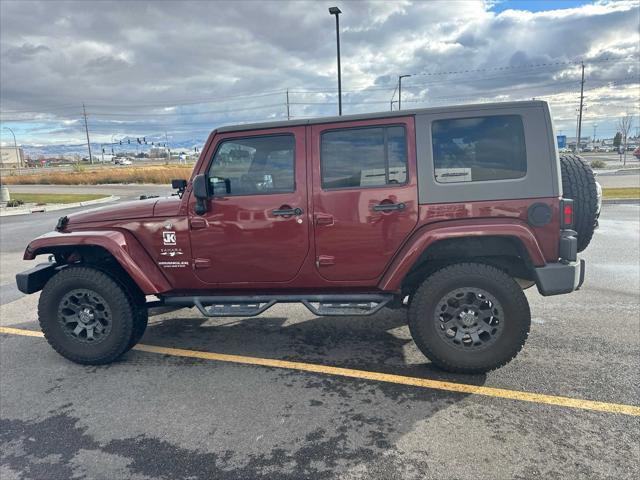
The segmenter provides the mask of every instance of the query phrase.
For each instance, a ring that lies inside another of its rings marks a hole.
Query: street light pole
[[[399,97],[398,102],[398,110],[401,110],[401,99],[402,79],[405,78],[410,77],[413,75],[401,75],[399,76],[398,87],[398,93]]]
[[[6,126],[2,128],[9,130],[12,134],[14,142],[14,150],[15,148],[17,162],[19,163],[20,167],[24,167],[23,162],[18,149],[15,135],[14,131],[10,128]]]
[[[341,85],[341,63],[340,48],[339,25],[339,15],[343,12],[337,7],[330,7],[328,12],[332,15],[335,15],[336,23],[336,30],[337,52],[337,62],[338,84],[338,94],[339,114],[341,117],[342,113],[342,108]]]

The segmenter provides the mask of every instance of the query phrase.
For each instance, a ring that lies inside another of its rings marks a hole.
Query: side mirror
[[[181,198],[187,186],[187,181],[183,179],[172,179],[171,184],[173,189],[177,190],[177,195]]]
[[[208,181],[208,177],[204,174],[200,174],[195,176],[193,180],[193,193],[196,199],[195,214],[202,215],[207,212],[209,194]]]

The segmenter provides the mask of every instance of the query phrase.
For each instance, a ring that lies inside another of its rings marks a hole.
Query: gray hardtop
[[[338,116],[320,117],[308,119],[291,120],[268,122],[242,124],[225,126],[217,128],[215,132],[219,133],[245,131],[321,124],[354,121],[374,119],[389,118],[410,116],[424,114],[433,114],[463,112],[467,110],[479,111],[520,108],[539,107],[548,105],[545,101],[535,100],[529,101],[501,102],[492,103],[472,104],[467,104],[451,106],[443,106],[396,111],[377,112]]]

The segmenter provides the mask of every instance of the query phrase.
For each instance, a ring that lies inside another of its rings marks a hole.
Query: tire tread
[[[561,170],[562,176],[563,196],[574,200],[574,228],[578,234],[578,252],[581,252],[587,248],[594,234],[598,201],[597,200],[597,191],[595,178],[591,168],[584,159],[577,155],[573,154],[560,155]]]

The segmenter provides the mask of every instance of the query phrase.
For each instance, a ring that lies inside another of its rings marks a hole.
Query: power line
[[[88,102],[91,108],[110,108],[114,107],[133,108],[172,106],[181,106],[224,102],[284,94],[287,91],[283,89],[258,93],[249,93],[229,95],[222,97],[207,97],[199,99],[193,98],[182,100],[121,104],[92,102]],[[439,76],[485,72],[532,69],[539,68],[554,68],[571,65],[577,65],[580,60],[573,60],[562,62],[550,62],[534,64],[485,68],[435,72],[421,72],[413,75],[418,76]],[[371,86],[350,90],[344,90],[345,93],[357,93],[361,92],[390,90],[393,86],[397,90],[397,83],[387,86]],[[323,93],[335,93],[333,88],[308,89],[290,90],[290,93],[306,94]],[[70,111],[78,108],[73,104],[60,104],[47,107],[47,111]],[[628,59],[637,57],[631,57],[615,58],[609,57],[602,59],[586,60],[590,63],[598,63],[616,60],[620,63],[628,63]],[[14,110],[2,110],[0,113],[42,113],[41,111],[27,110]],[[468,79],[473,81],[482,80],[487,80],[495,78],[503,78],[504,74],[498,77],[482,77],[476,76]],[[411,85],[429,85],[448,82],[445,80],[420,83]]]

